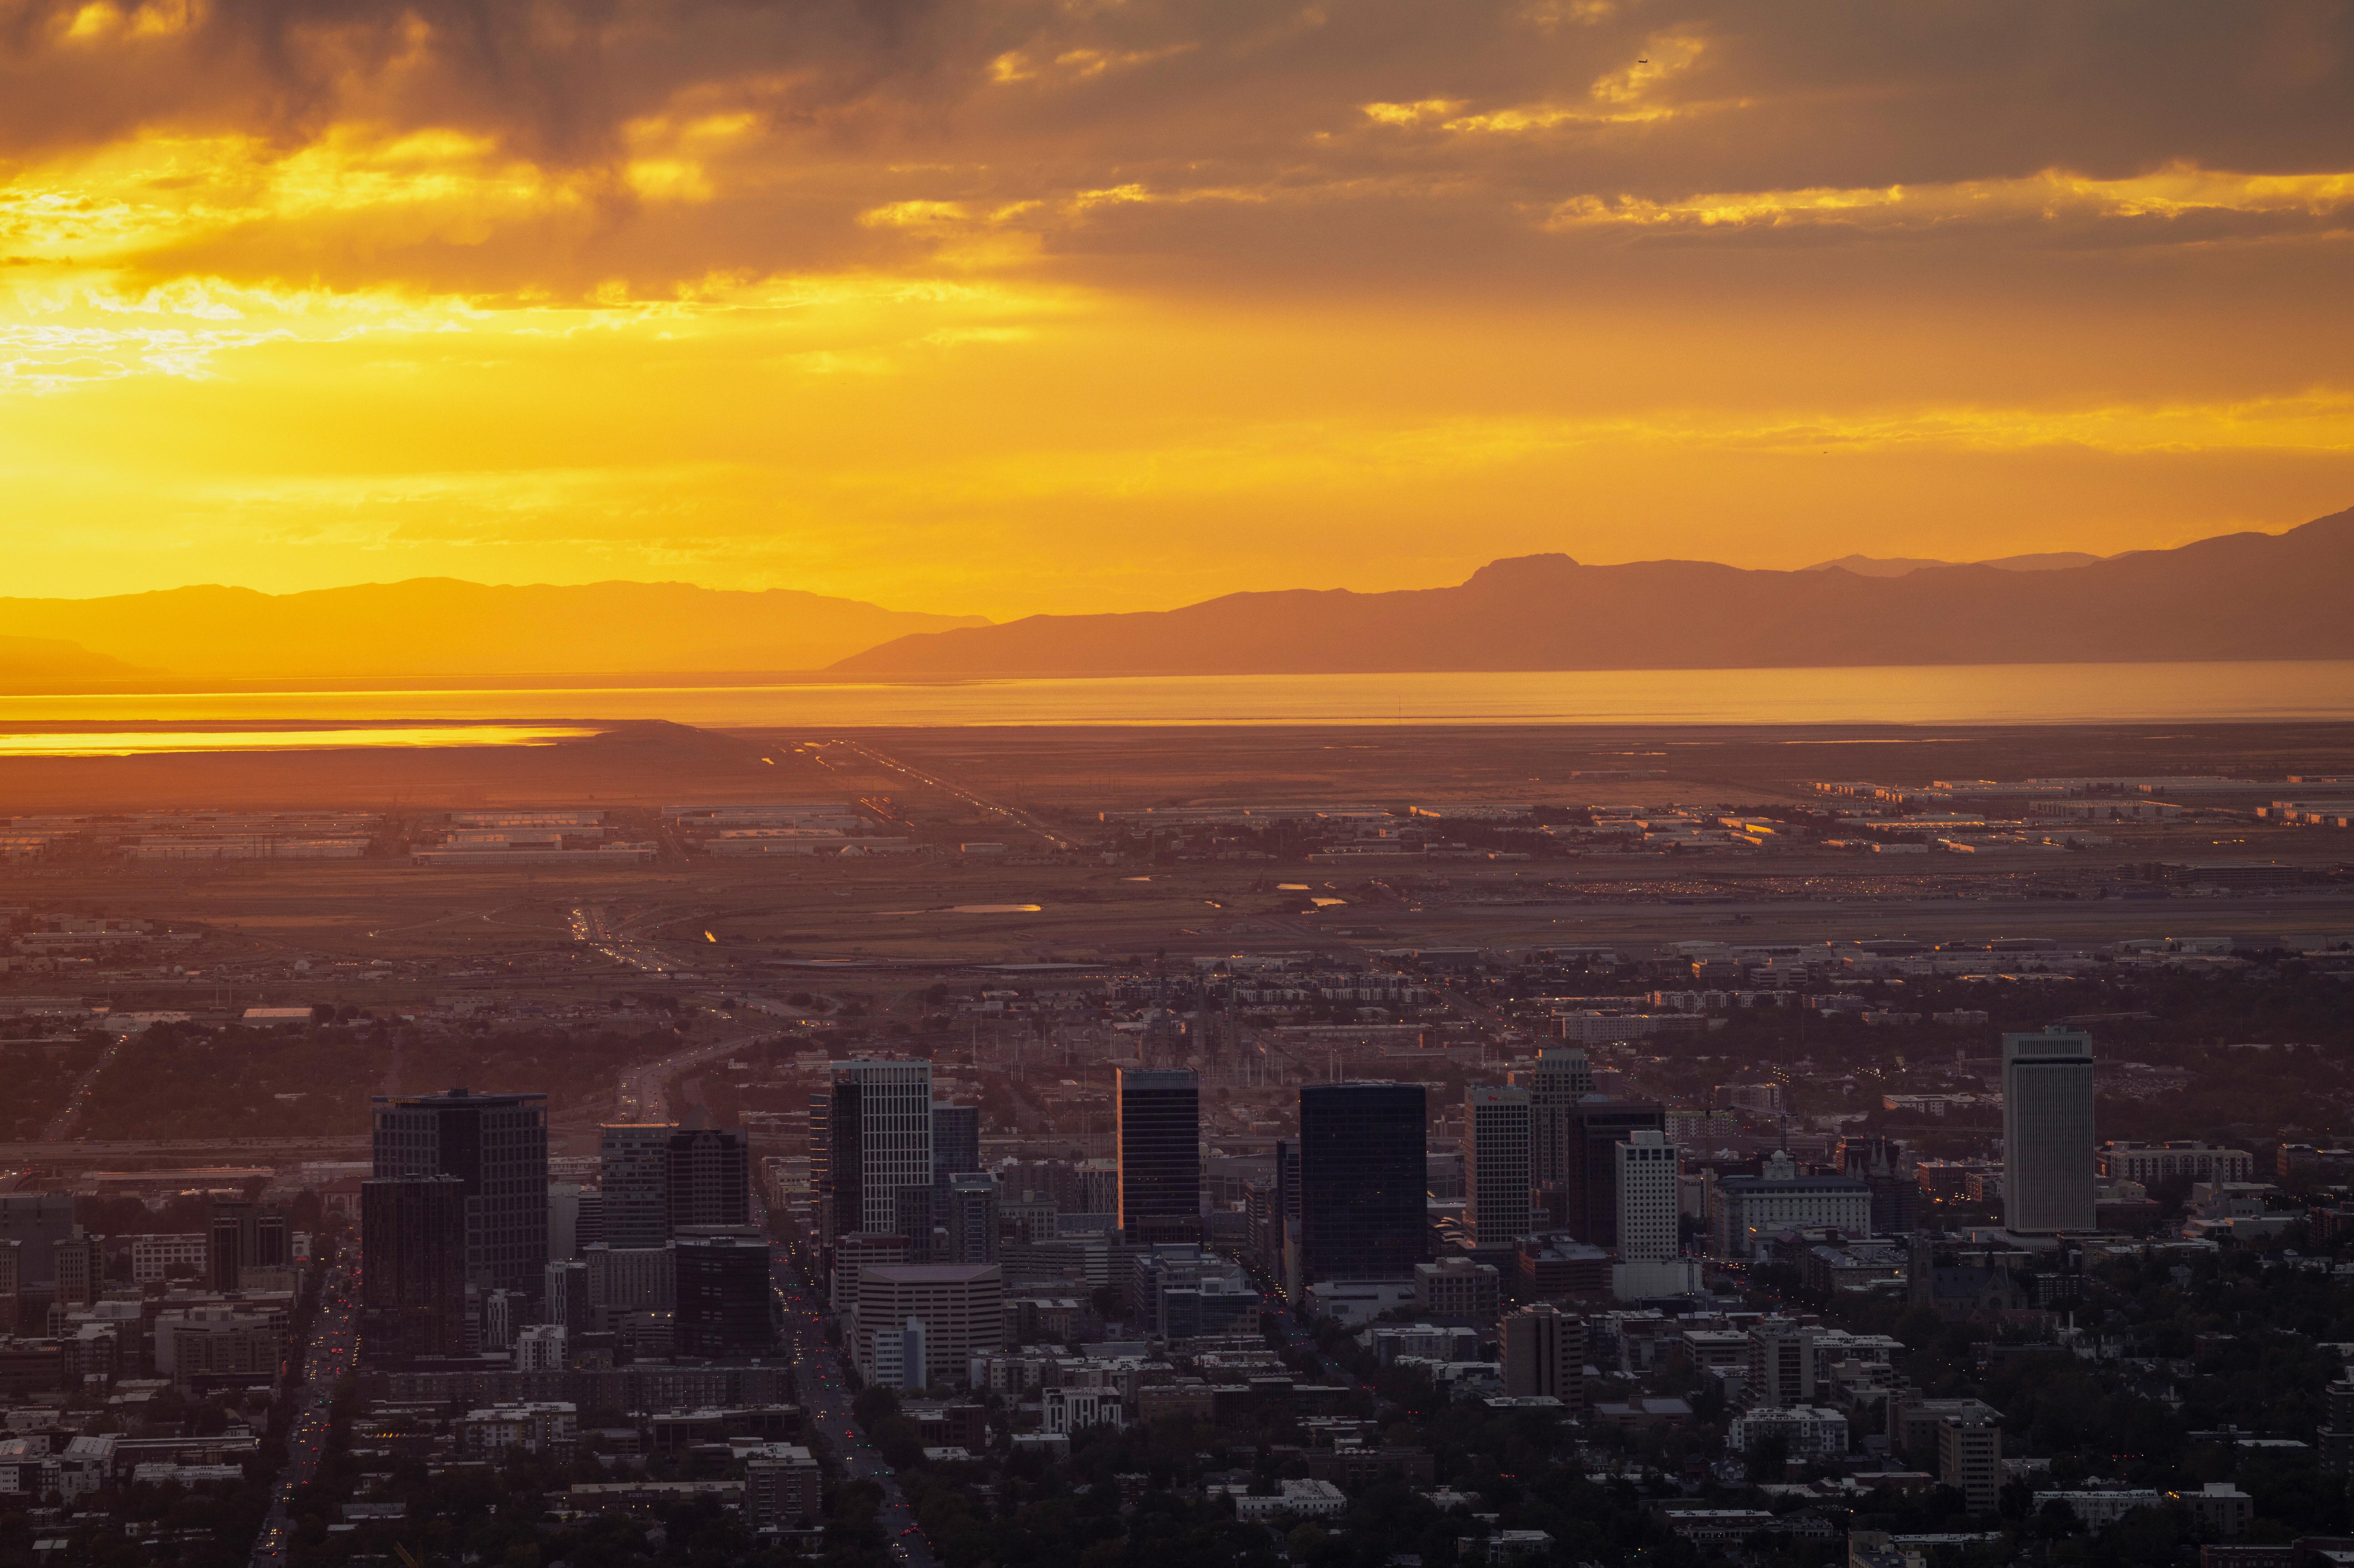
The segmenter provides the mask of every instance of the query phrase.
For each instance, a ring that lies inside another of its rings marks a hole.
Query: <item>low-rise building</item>
[[[154,1329],[155,1372],[186,1387],[207,1382],[272,1382],[278,1377],[285,1351],[286,1313],[279,1308],[239,1304],[186,1308],[159,1312]]]
[[[1782,1440],[1787,1457],[1807,1460],[1844,1455],[1848,1450],[1849,1427],[1846,1416],[1838,1410],[1809,1405],[1755,1409],[1733,1420],[1728,1436],[1729,1445],[1737,1451],[1750,1454],[1776,1436]]]
[[[2244,1535],[2253,1518],[2253,1498],[2232,1482],[2208,1482],[2197,1490],[2168,1493],[2170,1499],[2185,1504],[2198,1526],[2205,1532],[2225,1540],[2234,1540]]]
[[[2098,1531],[2116,1522],[2136,1509],[2158,1507],[2163,1499],[2160,1492],[2147,1489],[2038,1490],[2032,1496],[2033,1510],[2039,1513],[2055,1501],[2066,1509],[2088,1530]]]
[[[1713,1182],[1708,1195],[1711,1245],[1719,1257],[1744,1258],[1755,1255],[1762,1242],[1786,1230],[1829,1227],[1856,1235],[1869,1234],[1871,1224],[1871,1189],[1866,1181],[1847,1177],[1802,1175],[1787,1152],[1777,1152],[1766,1161],[1760,1177],[1731,1177]]]
[[[1066,1436],[1084,1427],[1100,1425],[1120,1427],[1125,1425],[1122,1404],[1116,1389],[1095,1387],[1054,1387],[1041,1391],[1042,1428],[1047,1433]]]
[[[472,1456],[492,1456],[516,1449],[536,1454],[569,1448],[577,1436],[577,1408],[571,1402],[525,1402],[471,1410],[454,1424],[460,1452]]]
[[[146,1234],[130,1237],[133,1281],[142,1285],[164,1281],[175,1276],[190,1278],[201,1277],[210,1264],[208,1239],[203,1233]]]
[[[745,1450],[743,1512],[746,1522],[757,1531],[770,1529],[795,1530],[811,1527],[822,1522],[822,1473],[810,1447],[786,1444],[769,1444]]]
[[[1308,1518],[1337,1517],[1346,1510],[1347,1496],[1332,1482],[1312,1479],[1284,1479],[1278,1494],[1253,1496],[1246,1491],[1231,1493],[1238,1520],[1256,1521],[1287,1517]]]
[[[1494,1266],[1457,1256],[1415,1266],[1415,1305],[1417,1310],[1438,1319],[1464,1322],[1485,1330],[1496,1325],[1500,1305],[1500,1272]]]
[[[2095,1173],[2106,1180],[2137,1181],[2147,1187],[2180,1176],[2194,1181],[2246,1181],[2253,1178],[2253,1158],[2248,1151],[2213,1147],[2195,1141],[2151,1145],[2127,1141],[2110,1141],[2099,1145],[2095,1152]]]

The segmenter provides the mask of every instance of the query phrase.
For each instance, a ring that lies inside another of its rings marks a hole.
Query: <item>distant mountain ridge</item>
[[[2085,552],[2052,552],[2013,556],[1965,563],[1922,557],[1873,557],[1858,554],[1816,564],[1801,569],[1811,571],[1842,569],[1862,577],[1900,577],[1917,570],[1974,565],[2015,571],[2070,570],[2105,558]]]
[[[23,639],[59,640],[109,652],[99,666],[37,672],[48,676],[103,679],[133,673],[124,662],[175,673],[239,678],[808,671],[903,635],[986,624],[985,619],[895,611],[860,601],[787,589],[726,591],[676,583],[492,586],[443,578],[421,578],[275,596],[247,588],[207,586],[89,599],[0,599],[0,629]],[[8,675],[5,646],[0,646],[0,679]]]
[[[2354,509],[2274,535],[2243,532],[2167,550],[2132,552],[2066,569],[2017,571],[1980,563],[1868,577],[1847,570],[1757,571],[1709,563],[1669,560],[1588,567],[1562,554],[1497,560],[1456,587],[1373,593],[1312,589],[1236,593],[1170,611],[1029,618],[995,625],[911,635],[842,660],[834,672],[864,676],[1070,675],[1723,668],[2354,657]]]

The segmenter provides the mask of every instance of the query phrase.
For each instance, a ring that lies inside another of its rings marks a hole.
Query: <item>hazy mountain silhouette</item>
[[[183,674],[263,677],[811,670],[903,634],[986,624],[984,619],[891,611],[867,603],[793,590],[727,591],[673,583],[609,582],[578,586],[486,586],[441,577],[274,596],[246,588],[207,586],[91,599],[0,599],[0,627],[28,636],[72,639],[135,663]],[[49,673],[106,678],[108,672],[58,670]]]
[[[1376,593],[1301,590],[1233,594],[1168,612],[1034,617],[998,625],[906,637],[839,662],[836,672],[866,675],[1205,673],[1691,668],[2354,657],[2354,509],[2274,535],[2236,533],[2164,551],[2132,552],[2065,570],[2018,571],[1980,565],[1927,567],[1889,578],[1840,570],[1759,571],[1685,560],[1586,567],[1559,554],[1498,560],[1457,587]]]
[[[18,636],[0,636],[0,683],[70,679],[101,680],[131,676],[139,672],[122,660],[93,652],[75,642],[58,639]]]
[[[1932,558],[1908,557],[1874,557],[1858,554],[1812,565],[1803,570],[1817,571],[1840,568],[1863,577],[1901,577],[1920,569],[1971,564],[2014,571],[2035,571],[2066,569],[2091,564],[2104,558],[2085,552],[2053,552],[2012,556],[1964,564]]]

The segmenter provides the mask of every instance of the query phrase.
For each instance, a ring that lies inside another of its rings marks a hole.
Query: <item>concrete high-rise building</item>
[[[241,1269],[253,1250],[254,1205],[249,1202],[215,1197],[207,1202],[206,1222],[209,1283],[216,1291],[235,1291],[241,1288]]]
[[[934,1104],[932,1110],[934,1186],[946,1190],[951,1177],[982,1171],[980,1143],[980,1112],[977,1107],[943,1104]]]
[[[208,1278],[216,1290],[240,1289],[243,1271],[248,1268],[285,1266],[291,1260],[291,1239],[287,1216],[283,1210],[245,1200],[216,1195],[207,1201],[206,1234]]]
[[[529,1302],[517,1293],[495,1288],[482,1299],[482,1349],[486,1351],[513,1349],[517,1335],[531,1320]]]
[[[1466,1094],[1465,1177],[1469,1227],[1474,1245],[1483,1250],[1510,1248],[1516,1237],[1530,1233],[1532,1179],[1531,1145],[1532,1096],[1526,1088],[1474,1086]]]
[[[1133,1069],[1119,1068],[1116,1096],[1116,1150],[1119,1184],[1119,1225],[1129,1241],[1139,1244],[1198,1243],[1203,1239],[1198,1079],[1191,1069]]]
[[[104,1237],[87,1234],[77,1225],[74,1234],[56,1244],[54,1251],[55,1269],[54,1305],[68,1308],[87,1307],[96,1302],[104,1290]]]
[[[670,1139],[678,1128],[673,1123],[608,1124],[599,1129],[600,1183],[606,1245],[625,1249],[644,1249],[662,1246],[671,1231]]]
[[[2094,1173],[2094,1075],[2092,1038],[2087,1034],[2053,1028],[2039,1033],[2006,1033],[2002,1042],[2004,1110],[2004,1206],[2006,1228],[2022,1234],[2090,1230],[2097,1225]]]
[[[1937,1426],[1937,1478],[1941,1485],[1959,1490],[1972,1514],[1991,1514],[1997,1510],[2004,1480],[2000,1428],[1988,1422],[1948,1415]]]
[[[1634,1131],[1644,1128],[1665,1132],[1665,1108],[1656,1102],[1609,1101],[1596,1099],[1572,1107],[1565,1113],[1564,1195],[1566,1227],[1579,1241],[1611,1251],[1617,1246],[1617,1159],[1615,1148]]]
[[[1820,1330],[1782,1317],[1764,1319],[1748,1330],[1748,1375],[1745,1395],[1753,1404],[1779,1407],[1814,1404],[1817,1383],[1815,1343]]]
[[[0,1192],[0,1240],[21,1242],[22,1285],[27,1287],[48,1285],[54,1281],[53,1247],[71,1235],[75,1226],[75,1203],[70,1192]]]
[[[1530,1091],[1532,1184],[1543,1188],[1564,1185],[1567,1178],[1569,1113],[1596,1089],[1594,1076],[1586,1052],[1574,1047],[1541,1048],[1535,1065],[1511,1080]]]
[[[877,1362],[897,1362],[911,1340],[907,1330],[911,1320],[920,1325],[924,1370],[919,1377],[914,1368],[896,1368],[901,1386],[945,1387],[967,1382],[972,1358],[995,1352],[1003,1347],[1003,1277],[997,1265],[871,1265],[861,1271],[855,1316],[854,1351],[862,1374],[872,1380],[877,1375]]]
[[[593,1314],[588,1264],[570,1260],[552,1260],[545,1268],[539,1321],[565,1326],[576,1339],[591,1329]]]
[[[273,1205],[257,1208],[252,1235],[252,1251],[248,1261],[257,1267],[281,1267],[293,1262],[291,1221],[285,1211]]]
[[[855,1232],[893,1233],[898,1218],[896,1193],[906,1187],[929,1187],[933,1181],[930,1062],[854,1060],[832,1064],[825,1118],[827,1139],[825,1171],[832,1197],[828,1240]]]
[[[620,1317],[633,1312],[671,1312],[675,1307],[677,1276],[674,1246],[669,1244],[658,1248],[617,1250],[597,1242],[583,1249],[592,1329],[599,1331],[610,1330]]]
[[[1623,1262],[1652,1263],[1681,1255],[1679,1170],[1676,1148],[1658,1129],[1638,1128],[1615,1148],[1617,1209],[1617,1252]]]
[[[371,1354],[407,1356],[459,1354],[467,1347],[467,1210],[464,1181],[453,1174],[364,1181],[361,1199],[363,1342]]]
[[[667,1148],[668,1226],[673,1232],[691,1227],[743,1226],[749,1224],[749,1162],[747,1135],[741,1128],[686,1128],[672,1132]]]
[[[1000,1230],[999,1185],[996,1176],[986,1172],[960,1173],[950,1177],[944,1224],[947,1234],[946,1252],[938,1261],[957,1265],[996,1264],[999,1260]]]
[[[1301,1192],[1299,1161],[1300,1156],[1300,1141],[1296,1139],[1278,1139],[1274,1144],[1276,1204],[1279,1214],[1295,1221],[1299,1217]]]
[[[451,1175],[463,1182],[466,1222],[466,1282],[481,1289],[507,1288],[537,1294],[547,1258],[547,1184],[546,1098],[541,1094],[475,1095],[460,1086],[442,1096],[374,1097],[374,1175],[378,1180]]]
[[[549,1255],[551,1263],[578,1258],[580,1251],[579,1222],[584,1188],[575,1183],[551,1182],[548,1191],[549,1225]]]
[[[18,1334],[23,1285],[24,1242],[13,1239],[0,1240],[0,1338]]]
[[[897,1218],[892,1229],[907,1243],[907,1262],[934,1262],[935,1233],[946,1207],[946,1195],[938,1187],[928,1186],[901,1188],[896,1195]]]
[[[807,1147],[809,1165],[809,1188],[812,1200],[815,1234],[813,1238],[823,1255],[830,1255],[836,1234],[834,1181],[830,1169],[833,1139],[831,1123],[834,1091],[830,1080],[826,1086],[811,1093],[807,1114]]]
[[[1619,1264],[1613,1269],[1613,1294],[1623,1301],[1685,1294],[1700,1287],[1697,1264],[1681,1256],[1679,1150],[1659,1129],[1636,1128],[1625,1141],[1614,1146]]]
[[[604,1219],[604,1200],[600,1191],[582,1191],[578,1196],[574,1224],[574,1257],[585,1256],[586,1249],[592,1245],[608,1245]]]
[[[769,1241],[756,1227],[688,1227],[673,1238],[677,1284],[673,1333],[678,1355],[715,1359],[766,1353],[774,1347],[775,1332],[770,1309],[772,1281]]]
[[[1296,1223],[1301,1283],[1340,1280],[1412,1281],[1415,1266],[1428,1257],[1426,1091],[1418,1084],[1362,1082],[1311,1085],[1301,1087],[1296,1178],[1279,1200]]]
[[[1561,1400],[1573,1420],[1583,1414],[1587,1334],[1585,1319],[1549,1303],[1535,1303],[1505,1317],[1501,1324],[1503,1393],[1515,1397],[1550,1396]]]

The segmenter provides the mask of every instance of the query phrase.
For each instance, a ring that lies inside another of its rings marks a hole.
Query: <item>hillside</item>
[[[1302,590],[1234,594],[1168,612],[1044,617],[903,638],[839,662],[836,673],[864,675],[1203,673],[1691,668],[2354,657],[2354,619],[2344,609],[2354,583],[2354,509],[2276,535],[2237,533],[2168,550],[2135,552],[2066,569],[2020,571],[1982,565],[1925,567],[1895,577],[1863,577],[1845,570],[1757,571],[1701,562],[1659,561],[1589,567],[1558,554],[1495,561],[1458,587],[1377,593]]]
[[[18,638],[63,639],[110,652],[118,661],[177,674],[247,678],[791,671],[819,668],[864,648],[907,634],[982,624],[981,618],[897,612],[858,601],[792,590],[728,591],[673,583],[609,582],[578,586],[494,586],[429,578],[276,596],[217,585],[90,599],[0,599],[0,625]],[[116,662],[111,671],[55,669],[45,674],[100,678],[126,672]]]

